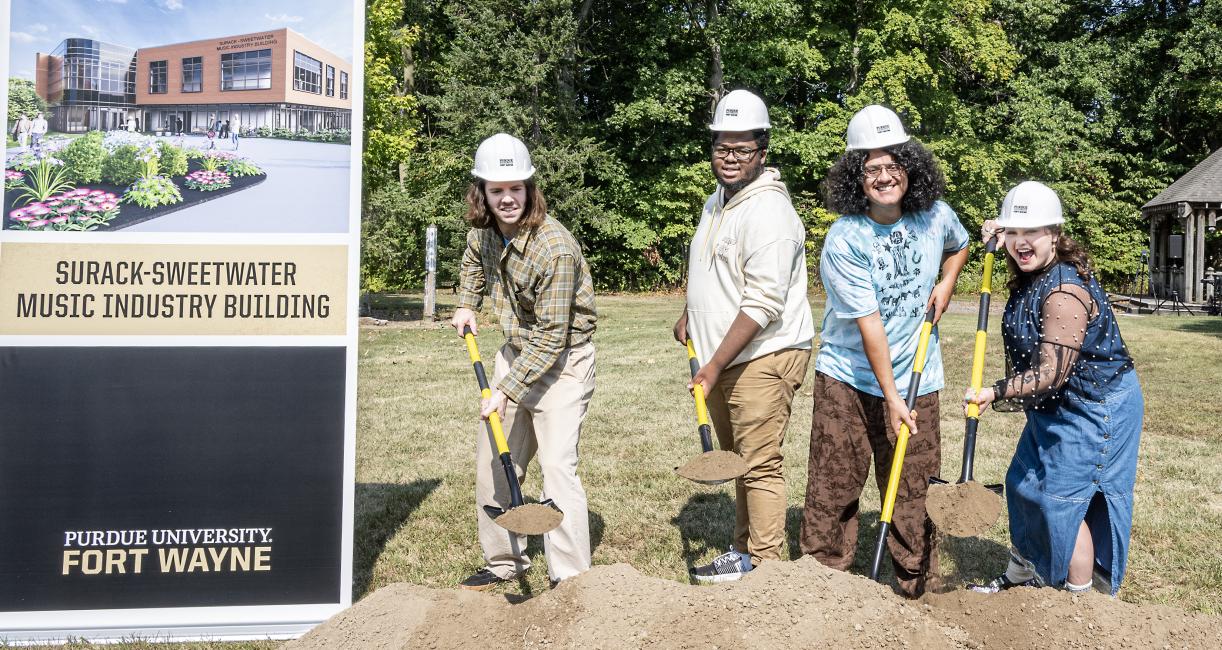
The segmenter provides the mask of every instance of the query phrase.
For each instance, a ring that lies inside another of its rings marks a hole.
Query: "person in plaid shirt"
[[[597,324],[590,270],[576,240],[564,226],[547,214],[546,203],[533,178],[534,170],[527,147],[518,139],[500,132],[484,141],[476,151],[473,174],[476,178],[467,193],[467,220],[472,224],[461,266],[459,303],[451,322],[461,336],[466,326],[478,334],[476,315],[487,295],[506,339],[496,358],[491,397],[481,404],[481,416],[486,419],[495,409],[503,420],[509,447],[520,482],[532,457],[538,454],[543,475],[543,498],[551,498],[565,515],[560,526],[543,537],[551,585],[590,568],[591,558],[586,495],[577,471],[580,431],[594,390],[595,356],[591,340]],[[481,425],[477,443],[476,508],[480,541],[486,565],[462,582],[463,589],[484,590],[517,576],[531,567],[526,552],[527,538],[502,529],[486,513],[482,506],[508,507],[509,491],[489,434]]]

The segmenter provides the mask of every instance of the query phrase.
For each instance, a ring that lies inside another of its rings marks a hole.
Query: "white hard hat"
[[[1009,190],[1002,204],[997,225],[1006,228],[1035,228],[1064,223],[1062,205],[1055,191],[1040,182],[1026,181]]]
[[[767,108],[763,100],[751,92],[742,89],[732,91],[721,98],[717,105],[713,119],[713,123],[708,126],[711,131],[751,131],[771,128]]]
[[[899,144],[909,141],[910,137],[906,132],[897,114],[888,108],[878,105],[869,105],[857,112],[850,120],[847,131],[847,143],[846,150],[871,150]]]
[[[505,133],[498,133],[482,141],[475,154],[473,175],[482,179],[495,182],[524,180],[530,178],[535,172],[527,146],[520,140]]]

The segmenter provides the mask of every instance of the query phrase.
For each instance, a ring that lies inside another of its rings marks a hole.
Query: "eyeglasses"
[[[739,162],[745,162],[751,159],[761,148],[733,148],[718,146],[713,149],[713,158],[726,158],[732,154],[735,160]]]
[[[872,179],[879,177],[884,169],[891,177],[896,177],[906,172],[905,168],[901,165],[897,163],[890,163],[881,165],[872,165],[864,167],[863,171],[865,178]]]

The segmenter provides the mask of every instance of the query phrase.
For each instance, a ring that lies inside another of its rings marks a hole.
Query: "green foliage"
[[[234,158],[227,163],[226,170],[228,174],[235,177],[260,175],[264,171],[251,160],[244,158]]]
[[[516,135],[529,145],[551,213],[581,240],[600,289],[645,289],[683,284],[687,243],[706,197],[716,188],[708,167],[708,122],[715,99],[730,89],[747,88],[766,98],[774,128],[767,164],[779,167],[807,230],[812,273],[832,215],[823,208],[821,181],[844,149],[844,133],[852,113],[868,103],[883,103],[899,111],[910,131],[936,155],[948,179],[947,200],[971,233],[994,214],[1007,189],[1023,179],[1039,180],[1056,186],[1066,207],[1069,233],[1087,245],[1106,284],[1117,282],[1136,271],[1147,234],[1138,207],[1222,144],[1222,0],[1103,2],[1096,0],[890,0],[866,3],[840,0],[725,0],[595,3],[578,0],[471,0],[467,2],[368,0],[364,241],[367,282],[390,289],[417,285],[423,274],[423,227],[436,222],[442,230],[439,264],[455,263],[462,250],[462,200],[477,142],[500,130]],[[966,275],[979,277],[980,245],[975,241]],[[1209,255],[1222,258],[1212,242]]]
[[[267,138],[335,143],[351,143],[351,132],[347,129],[322,129],[314,131],[303,130],[296,131],[285,128],[263,126],[254,130],[255,136],[262,138]]]
[[[364,56],[365,99],[364,108],[365,168],[371,170],[367,177],[384,178],[398,175],[401,167],[415,147],[420,121],[417,115],[413,84],[414,53],[412,49],[420,36],[419,26],[405,23],[405,0],[366,0],[366,36]],[[421,2],[435,11],[439,2]],[[377,189],[375,183],[368,189]]]
[[[108,183],[121,186],[129,185],[141,177],[144,169],[144,164],[140,157],[140,149],[133,145],[122,145],[115,148],[107,157],[103,163],[101,172],[103,180]]]
[[[122,202],[133,203],[145,208],[151,208],[163,205],[171,205],[182,201],[181,192],[171,179],[163,176],[154,176],[147,178],[142,178],[134,182],[122,197]]]
[[[188,159],[187,154],[183,149],[172,144],[169,141],[163,140],[158,143],[159,164],[166,176],[172,177],[185,175],[188,170]]]
[[[51,196],[74,188],[61,161],[48,155],[40,157],[36,163],[28,169],[24,183],[16,189],[16,205],[24,205],[34,202],[46,201]]]
[[[39,112],[46,113],[48,109],[46,102],[37,94],[35,84],[32,80],[10,77],[8,81],[8,118],[11,124],[19,120],[24,113],[32,121]]]
[[[72,181],[78,184],[96,183],[102,179],[102,170],[107,154],[103,146],[103,134],[98,131],[92,131],[71,142],[56,155],[64,162],[67,176]]]

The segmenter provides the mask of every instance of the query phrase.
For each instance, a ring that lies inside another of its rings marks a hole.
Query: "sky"
[[[353,58],[352,28],[355,2],[351,0],[10,0],[9,76],[32,80],[36,52],[50,53],[65,37],[92,38],[134,48],[146,47],[249,33],[288,27],[350,62]]]

